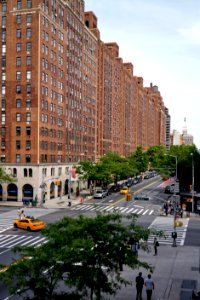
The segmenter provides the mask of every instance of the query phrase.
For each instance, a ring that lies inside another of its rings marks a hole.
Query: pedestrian
[[[20,214],[20,220],[23,220],[25,218],[25,214],[23,210],[22,210]]]
[[[154,246],[154,256],[157,255],[157,247],[159,246],[159,242],[158,242],[156,237],[155,236],[153,244]]]
[[[151,300],[152,296],[152,293],[155,287],[154,283],[151,277],[151,274],[148,274],[148,276],[146,280],[145,281],[146,292],[147,296],[147,300]]]
[[[136,289],[137,291],[136,300],[142,300],[142,293],[144,282],[144,280],[142,276],[142,272],[139,272],[139,273],[135,280],[136,282]]]
[[[180,216],[182,219],[183,215],[183,209],[181,207],[180,212]]]

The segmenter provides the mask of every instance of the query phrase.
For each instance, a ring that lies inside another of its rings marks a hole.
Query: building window
[[[16,33],[16,37],[19,38],[21,38],[21,29],[17,29]]]
[[[3,2],[5,3],[2,3],[2,11],[4,14],[7,10],[7,3]]]
[[[1,119],[1,124],[4,125],[5,125],[6,119],[6,117],[5,112],[2,112]]]
[[[26,36],[27,38],[31,38],[31,28],[27,28],[26,32]]]
[[[26,108],[31,108],[31,99],[27,99],[26,102]]]
[[[31,136],[31,127],[26,127],[26,134],[27,136]]]
[[[18,71],[16,73],[16,80],[21,80],[21,73],[22,72]]]
[[[21,162],[21,158],[20,154],[17,154],[16,157],[16,163],[20,163]]]
[[[17,15],[16,18],[16,20],[17,24],[21,24],[21,15]]]
[[[16,50],[17,52],[21,52],[21,43],[17,43],[16,46]]]
[[[21,114],[20,113],[16,113],[16,122],[20,122],[21,120]]]
[[[27,71],[26,74],[26,79],[29,80],[31,79],[31,71]]]
[[[16,99],[16,108],[21,108],[21,99]]]
[[[6,73],[4,72],[2,72],[2,81],[5,81],[6,79]]]
[[[26,51],[29,52],[31,51],[31,42],[27,42],[26,45]]]
[[[20,136],[21,134],[21,127],[16,127],[16,136]]]
[[[6,27],[6,16],[2,16],[2,27]]]
[[[2,57],[2,67],[6,67],[6,58],[4,57]]]
[[[21,94],[21,85],[16,85],[16,92],[17,94]]]
[[[13,176],[16,177],[17,175],[17,169],[15,168],[13,168]]]
[[[16,66],[19,66],[17,67],[21,66],[21,57],[17,57],[16,60]]]
[[[18,0],[17,3],[17,9],[21,9],[22,7],[22,5],[21,0]]]
[[[16,141],[16,148],[17,150],[21,149],[21,145],[20,141]]]
[[[29,168],[29,177],[32,177],[33,173],[32,169]]]
[[[6,31],[2,29],[2,42],[6,42]]]
[[[27,24],[30,24],[32,20],[32,15],[31,14],[27,14],[26,19]]]
[[[2,46],[2,54],[5,55],[6,53],[6,45],[4,43]]]
[[[28,173],[26,167],[24,170],[24,177],[27,177]]]
[[[26,150],[30,150],[31,148],[31,141],[26,141]]]
[[[6,92],[6,86],[4,85],[2,85],[2,89],[1,89],[2,91],[2,95],[5,96]]]
[[[31,113],[26,113],[26,122],[31,122]]]
[[[32,8],[32,0],[27,0],[27,8]]]
[[[30,163],[31,161],[31,155],[25,155],[25,159],[26,163]]]
[[[7,100],[3,99],[2,98],[1,105],[2,110],[5,110],[6,108],[6,101]]]
[[[26,89],[27,94],[31,94],[31,84],[27,84]]]
[[[29,56],[27,56],[26,61],[27,66],[30,66],[31,64],[31,57]]]

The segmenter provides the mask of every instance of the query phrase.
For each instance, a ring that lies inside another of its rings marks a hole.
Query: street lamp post
[[[176,243],[177,234],[176,229],[176,208],[177,204],[176,199],[175,189],[174,188],[173,196],[173,200],[174,216],[174,225],[173,223],[174,227],[173,225],[174,232],[172,232],[173,243],[172,246],[175,247],[177,246]],[[169,156],[170,156],[175,158],[176,164],[176,174],[175,176],[177,181],[177,156],[172,155],[168,154],[163,154]]]
[[[194,164],[193,153],[191,153],[192,161],[192,211],[194,214]]]

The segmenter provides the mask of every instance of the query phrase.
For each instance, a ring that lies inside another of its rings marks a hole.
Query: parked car
[[[112,192],[119,192],[121,187],[118,185],[113,185],[109,188],[111,191]]]
[[[121,194],[126,194],[124,195],[128,194],[129,190],[128,187],[125,186],[121,188],[120,193]]]
[[[25,229],[26,230],[31,231],[35,231],[44,229],[45,225],[43,221],[40,221],[40,220],[33,217],[25,217],[24,219],[20,220],[14,220],[13,224],[15,228]]]
[[[144,200],[142,201],[147,201],[151,199],[146,195],[142,194],[138,194],[134,196],[134,200],[142,200],[140,201]]]
[[[104,190],[96,190],[93,196],[93,198],[97,198],[104,199],[102,198],[106,197]]]

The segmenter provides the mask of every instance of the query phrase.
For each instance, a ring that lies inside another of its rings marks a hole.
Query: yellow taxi
[[[13,221],[14,228],[18,228],[23,229],[30,231],[35,231],[44,229],[45,225],[43,221],[40,221],[40,220],[33,217],[26,217],[20,220],[18,219]]]
[[[128,187],[122,187],[120,191],[120,194],[125,194],[125,195],[129,193],[129,191]]]

